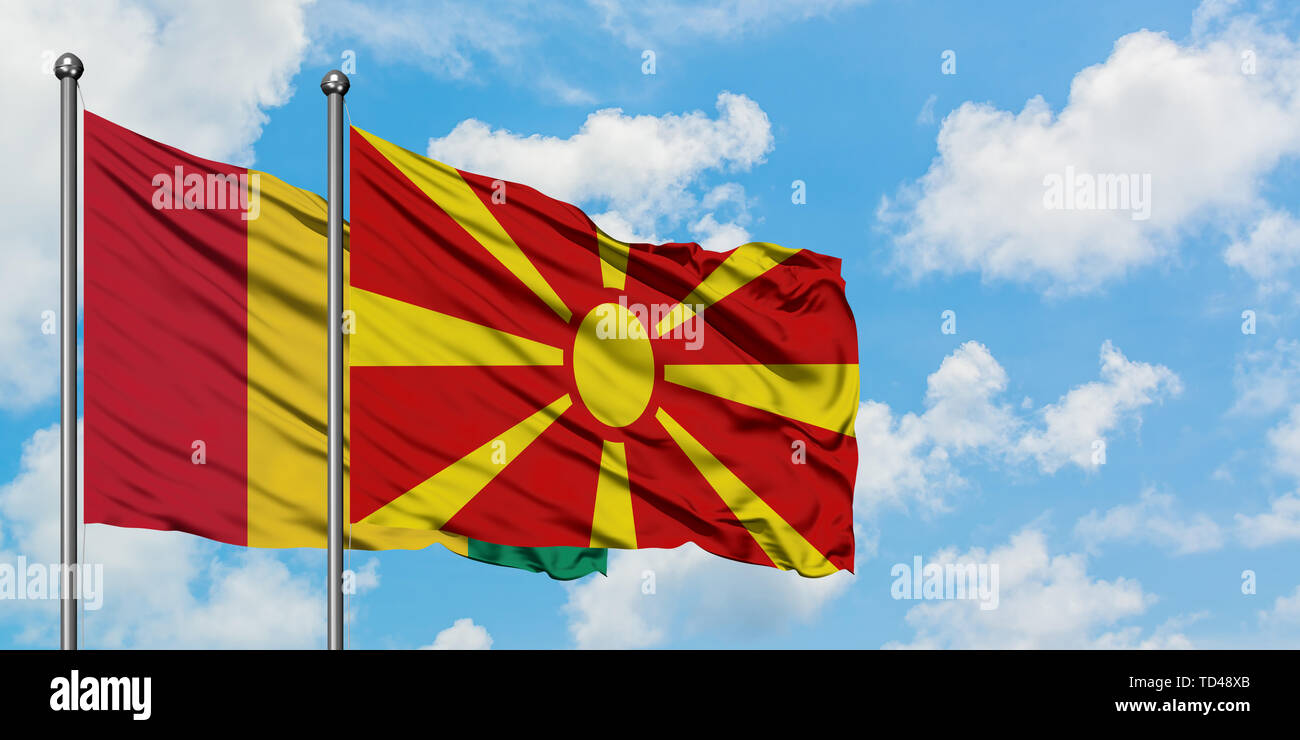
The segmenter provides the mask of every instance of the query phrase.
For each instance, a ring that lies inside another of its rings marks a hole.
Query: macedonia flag
[[[226,543],[259,547],[324,547],[326,543],[326,202],[264,173],[201,159],[143,137],[90,113],[85,114],[84,520],[90,523],[187,532]],[[436,542],[466,557],[572,578],[605,568],[605,552],[583,548],[531,549],[496,545],[430,529],[419,531],[356,523],[345,534],[357,549],[419,549]]]
[[[351,345],[352,519],[359,524],[447,532],[518,546],[672,548],[689,541],[727,558],[820,576],[853,566],[852,496],[857,460],[853,426],[859,398],[856,332],[836,257],[753,242],[722,254],[691,244],[625,244],[602,233],[580,210],[524,186],[457,170],[353,128],[351,139],[352,248],[351,303],[356,323]]]

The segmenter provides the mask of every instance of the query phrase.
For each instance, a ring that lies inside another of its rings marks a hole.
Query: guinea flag
[[[326,297],[326,201],[265,173],[202,159],[146,138],[88,112],[84,116],[85,145],[84,350],[84,518],[87,523],[187,532],[230,544],[274,548],[326,546]],[[572,578],[605,568],[605,552],[586,548],[533,549],[495,545],[432,529],[420,531],[356,523],[344,534],[357,549],[420,549],[436,542],[466,557]]]
[[[836,257],[754,242],[720,254],[693,244],[625,244],[601,232],[579,209],[518,184],[454,169],[354,128],[351,135],[352,252],[350,298],[356,324],[351,346],[352,522],[427,532],[439,530],[516,546],[671,548],[690,541],[722,557],[819,576],[853,567],[852,500],[857,461],[854,425],[859,396],[856,331]]]

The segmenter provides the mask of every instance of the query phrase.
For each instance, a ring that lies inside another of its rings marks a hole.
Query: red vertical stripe
[[[247,230],[238,201],[217,209],[207,198],[208,175],[245,175],[247,170],[200,159],[133,133],[91,113],[85,113],[84,385],[85,401],[85,522],[180,531],[234,544],[247,543]],[[166,210],[155,207],[156,177],[176,178],[176,169],[204,178],[204,207],[186,208],[183,201]],[[206,464],[194,462],[194,443],[204,443]]]

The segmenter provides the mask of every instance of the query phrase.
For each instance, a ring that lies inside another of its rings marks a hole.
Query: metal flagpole
[[[328,101],[328,201],[327,222],[328,244],[328,352],[328,528],[328,646],[330,650],[342,650],[344,645],[343,584],[343,535],[344,529],[343,450],[344,435],[343,422],[344,394],[343,319],[344,264],[343,233],[343,185],[344,97],[350,86],[349,77],[335,69],[324,76],[320,86]]]
[[[78,585],[76,571],[78,559],[77,537],[78,523],[78,441],[77,426],[78,404],[77,392],[78,254],[77,230],[78,188],[78,110],[77,103],[78,81],[84,71],[84,64],[75,54],[65,53],[56,60],[53,71],[60,84],[61,106],[61,308],[60,316],[61,428],[61,463],[60,534],[62,577],[61,581],[60,642],[62,650],[77,650]]]

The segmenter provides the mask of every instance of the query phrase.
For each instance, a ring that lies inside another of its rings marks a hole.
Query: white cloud
[[[696,635],[732,638],[775,632],[812,621],[826,604],[844,592],[854,581],[853,575],[843,571],[818,579],[803,578],[796,573],[725,560],[689,544],[670,550],[653,549],[610,552],[607,578],[591,578],[568,587],[569,597],[565,609],[574,643],[581,648],[645,648]]]
[[[964,483],[951,464],[953,456],[982,448],[1005,449],[1018,422],[1010,408],[995,399],[1007,388],[1007,374],[985,346],[973,341],[964,343],[943,360],[938,369],[928,376],[924,403],[926,410],[920,414],[907,413],[896,420],[887,404],[867,400],[860,406],[856,427],[859,461],[854,504],[860,515],[868,516],[883,505],[902,506],[913,499],[927,512],[946,510],[944,492]]]
[[[1189,641],[1174,629],[1157,630],[1144,641],[1138,628],[1121,626],[1121,621],[1143,614],[1155,600],[1137,581],[1120,577],[1108,582],[1087,573],[1087,557],[1081,553],[1050,555],[1043,532],[1028,528],[1011,537],[1010,542],[989,550],[974,547],[962,556],[953,551],[938,553],[930,562],[998,564],[1000,594],[998,608],[984,611],[977,600],[923,601],[907,611],[906,622],[916,632],[911,642],[887,644],[892,648],[1025,649],[1125,648],[1144,647],[1188,647]]]
[[[945,119],[937,140],[938,155],[922,178],[903,187],[896,198],[883,199],[877,215],[895,235],[895,265],[914,275],[976,271],[991,280],[1027,282],[1053,293],[1087,292],[1143,266],[1176,260],[1179,239],[1200,229],[1254,222],[1269,209],[1260,195],[1266,176],[1300,148],[1300,45],[1290,38],[1265,32],[1253,19],[1202,13],[1200,34],[1181,45],[1162,34],[1144,30],[1120,37],[1108,59],[1075,75],[1067,105],[1055,113],[1041,97],[1031,98],[1018,114],[983,103],[965,103]],[[1078,174],[1150,174],[1150,218],[1141,221],[1129,210],[1069,210],[1045,208],[1045,177],[1064,174],[1069,166]],[[1229,261],[1255,271],[1294,257],[1273,238],[1286,229],[1263,226],[1256,244],[1229,249]],[[1243,73],[1243,49],[1255,53],[1255,74]]]
[[[475,84],[500,84],[529,87],[546,104],[589,106],[599,101],[597,94],[566,79],[561,58],[557,60],[542,46],[547,40],[544,29],[564,28],[571,37],[575,23],[585,30],[592,20],[583,8],[529,0],[493,4],[446,0],[318,0],[308,18],[314,47],[313,62],[342,68],[364,85],[367,71],[380,65],[414,67],[435,76]],[[633,70],[640,60],[627,60]]]
[[[1191,614],[1181,614],[1170,618],[1154,628],[1149,636],[1143,637],[1143,628],[1136,626],[1128,626],[1104,634],[1091,646],[1099,649],[1130,650],[1189,650],[1197,647],[1183,631],[1185,627],[1210,615],[1208,611],[1202,611]]]
[[[728,205],[729,198],[696,193],[706,173],[746,171],[763,162],[773,143],[770,120],[757,103],[746,96],[723,92],[717,98],[718,117],[712,118],[702,111],[679,114],[629,116],[616,107],[592,112],[577,132],[568,138],[518,134],[472,119],[463,121],[444,137],[430,139],[427,155],[460,168],[533,186],[554,198],[608,211],[593,218],[615,238],[629,240],[656,233],[657,227],[674,228],[686,214],[696,214],[691,230],[705,239],[719,236],[723,226],[707,219],[717,209]],[[733,195],[737,186],[723,191]],[[735,239],[737,231],[725,235]]]
[[[927,378],[925,419],[929,437],[938,445],[955,453],[972,448],[997,445],[1010,434],[1015,425],[1011,409],[992,400],[1006,389],[1008,380],[1006,372],[984,345],[968,341],[943,360],[938,370]]]
[[[1175,510],[1175,496],[1149,488],[1142,491],[1137,503],[1116,505],[1101,516],[1095,509],[1075,523],[1075,535],[1083,541],[1090,552],[1095,552],[1101,544],[1113,541],[1133,542],[1144,541],[1170,550],[1177,555],[1216,550],[1223,546],[1224,538],[1221,527],[1202,512],[1192,516],[1180,516]]]
[[[869,0],[805,0],[796,4],[759,0],[672,0],[649,3],[603,0],[569,4],[524,0],[488,5],[457,0],[319,0],[310,18],[312,37],[321,45],[320,56],[327,61],[337,59],[338,47],[356,43],[365,46],[365,56],[386,63],[413,64],[442,77],[473,80],[490,66],[508,69],[569,104],[590,104],[595,96],[558,78],[546,65],[545,34],[538,30],[562,28],[569,38],[589,32],[607,35],[640,51],[653,40],[655,48],[674,46],[700,38],[727,39],[768,31],[780,25],[828,15],[841,8],[863,4]],[[635,70],[642,61],[635,55],[625,58],[629,69]],[[368,64],[363,58],[356,61],[359,71]],[[585,35],[578,43],[592,43]],[[325,59],[326,44],[331,56]]]
[[[1227,263],[1244,271],[1259,284],[1261,291],[1266,294],[1283,292],[1291,288],[1286,275],[1300,264],[1300,223],[1291,214],[1283,212],[1271,212],[1262,217],[1244,238],[1235,241],[1224,251],[1224,258]]]
[[[1139,420],[1142,407],[1179,393],[1182,387],[1176,374],[1164,366],[1130,361],[1107,340],[1100,349],[1101,379],[1072,388],[1059,401],[1032,412],[1032,404],[1011,404],[1000,400],[1008,385],[1008,375],[985,346],[973,341],[962,344],[928,377],[924,411],[895,417],[887,405],[869,400],[860,406],[856,429],[860,456],[855,500],[860,514],[868,515],[880,506],[899,506],[915,500],[925,511],[937,512],[946,509],[945,492],[964,483],[952,464],[957,456],[978,454],[1010,464],[1033,461],[1041,472],[1051,474],[1068,464],[1093,471],[1093,441],[1106,439],[1130,420]]]
[[[1108,434],[1119,426],[1124,415],[1135,415],[1142,407],[1182,393],[1181,382],[1176,374],[1165,366],[1129,361],[1108,339],[1101,348],[1101,379],[1072,389],[1056,403],[1045,407],[1042,412],[1046,425],[1044,429],[1031,431],[1021,438],[1017,446],[1018,452],[1035,458],[1045,472],[1052,473],[1068,462],[1085,468],[1093,465],[1093,441],[1104,440]]]
[[[360,594],[377,589],[380,583],[379,568],[380,563],[377,557],[371,556],[367,560],[360,568],[353,570],[356,593]]]
[[[40,332],[41,312],[58,309],[58,86],[51,72],[55,56],[68,50],[77,53],[86,64],[82,94],[89,109],[141,133],[208,158],[249,164],[268,109],[285,101],[307,45],[303,9],[308,0],[159,3],[113,0],[95,3],[6,3],[0,13],[6,41],[0,51],[8,87],[4,137],[0,137],[0,157],[10,170],[24,175],[0,180],[0,218],[5,222],[5,269],[0,272],[0,356],[0,408],[22,408],[45,400],[56,392],[58,341]]]
[[[903,508],[913,499],[923,511],[936,512],[945,510],[944,492],[961,485],[962,479],[951,467],[949,454],[945,449],[932,443],[929,437],[929,426],[922,415],[908,413],[895,421],[889,405],[867,400],[860,405],[855,427],[859,453],[859,462],[855,487],[855,509],[868,516],[877,509],[888,507]]]
[[[690,231],[695,240],[705,249],[716,251],[727,251],[750,241],[750,235],[746,228],[734,222],[719,222],[713,213],[708,213],[690,226]]]
[[[313,38],[319,43],[363,42],[366,49],[355,62],[361,75],[372,59],[380,63],[413,63],[441,76],[458,79],[472,77],[477,59],[483,57],[496,64],[511,62],[532,41],[529,26],[520,22],[519,12],[539,12],[537,7],[471,3],[442,0],[411,2],[364,3],[351,0],[326,0],[316,6],[310,18]]]
[[[1265,626],[1280,627],[1293,627],[1300,626],[1300,586],[1298,586],[1290,596],[1281,596],[1276,599],[1272,608],[1259,613],[1260,620]]]
[[[237,555],[234,563],[210,562],[207,575],[211,582],[204,599],[191,597],[166,610],[142,617],[134,624],[132,644],[142,646],[170,645],[197,648],[320,648],[325,642],[325,616],[323,590],[315,587],[315,579],[296,574],[274,556],[264,551],[246,550]]]
[[[1236,393],[1236,399],[1230,413],[1268,415],[1300,401],[1300,340],[1278,339],[1272,349],[1243,352],[1239,355],[1235,364],[1233,383]]]
[[[804,0],[794,3],[771,0],[670,0],[650,3],[633,0],[589,0],[589,4],[600,13],[605,28],[628,44],[637,45],[649,43],[676,44],[687,38],[733,38],[767,29],[779,24],[795,22],[826,15],[843,8],[864,4],[868,0]]]
[[[936,94],[930,94],[927,98],[917,116],[916,122],[921,125],[931,125],[935,123],[935,115],[934,111],[938,98]]]
[[[596,95],[591,91],[563,80],[552,74],[546,74],[539,78],[538,83],[547,94],[553,96],[566,104],[587,106],[595,104],[597,100]]]
[[[1291,492],[1272,500],[1269,510],[1254,515],[1235,514],[1236,533],[1242,544],[1250,548],[1257,548],[1300,539],[1300,492]],[[1288,415],[1267,432],[1266,436],[1271,452],[1271,467],[1281,475],[1300,479],[1300,403],[1291,407]]]
[[[1267,438],[1273,454],[1273,468],[1281,473],[1300,478],[1300,404],[1296,404],[1290,410],[1288,417],[1269,430]]]
[[[241,552],[231,562],[221,561],[217,544],[182,533],[88,525],[81,562],[103,565],[102,608],[82,615],[88,647],[208,648],[309,648],[322,646],[324,638],[324,592],[317,578],[294,573],[273,554],[256,551]],[[0,489],[0,562],[15,563],[19,555],[31,563],[59,563],[58,497],[59,465],[58,425],[38,430],[24,445],[19,473]],[[22,628],[21,637],[38,644],[57,642],[56,601],[17,601],[7,603],[0,617]]]
[[[1267,546],[1291,540],[1300,540],[1300,493],[1292,493],[1273,499],[1269,511],[1250,516],[1241,514],[1235,516],[1238,537],[1245,546],[1255,548]]]
[[[471,618],[462,618],[456,620],[453,625],[439,632],[433,643],[420,648],[430,650],[487,650],[491,648],[494,640],[483,626],[475,624]]]

